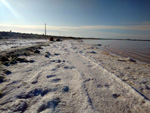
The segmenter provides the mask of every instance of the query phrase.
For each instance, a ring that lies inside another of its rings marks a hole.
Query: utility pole
[[[46,35],[46,23],[45,25],[45,37]]]

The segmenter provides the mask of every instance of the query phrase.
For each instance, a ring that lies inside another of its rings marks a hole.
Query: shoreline
[[[94,41],[86,40],[84,41],[83,39],[84,42],[89,44],[93,44],[98,48],[105,51],[110,53],[111,54],[115,54],[122,57],[127,58],[133,59],[133,60],[146,63],[149,64],[150,64],[150,55],[149,51],[150,45],[149,47],[149,42],[134,42],[128,41],[130,42],[126,41],[125,42],[123,41],[102,41],[104,40],[99,41],[93,40]],[[146,46],[142,46],[142,44],[144,45]]]
[[[95,108],[95,106],[100,106],[95,99],[94,95],[100,92],[107,95],[109,99],[113,104],[118,105],[114,102],[124,103],[126,110],[133,110],[132,107],[143,107],[139,109],[144,110],[149,109],[145,106],[149,105],[150,93],[150,88],[149,84],[150,80],[150,65],[146,64],[142,64],[137,62],[133,62],[121,57],[110,54],[104,51],[98,49],[93,45],[83,43],[81,40],[69,40],[61,42],[47,43],[46,45],[42,45],[36,48],[28,49],[31,53],[26,56],[23,52],[19,58],[25,59],[22,63],[19,62],[16,64],[8,66],[2,66],[12,72],[10,75],[7,75],[6,81],[0,84],[0,88],[4,94],[4,97],[0,98],[1,100],[0,105],[4,104],[7,99],[14,100],[8,96],[12,96],[21,95],[18,93],[29,93],[28,90],[35,91],[33,87],[42,88],[49,87],[59,90],[52,94],[48,93],[50,89],[44,89],[47,93],[43,95],[48,95],[51,97],[59,96],[59,100],[53,97],[53,101],[59,101],[67,98],[68,96],[69,100],[66,103],[64,111],[69,111],[66,106],[72,105],[72,107],[70,106],[70,110],[75,109],[76,112],[83,112],[84,111],[80,104],[85,103],[84,105],[88,107],[87,111],[88,110],[92,112],[100,110],[99,107]],[[38,107],[35,105],[29,104],[28,100],[33,101],[27,97],[21,96],[21,102],[26,102],[22,105],[28,104],[28,107],[23,108],[28,112]],[[131,105],[129,108],[124,102],[134,102],[133,98],[137,98],[138,102],[135,106]],[[84,102],[74,100],[74,98],[78,100],[79,98],[87,100],[90,99],[93,103]],[[110,111],[117,112],[117,109],[108,104],[110,108],[106,112]],[[37,96],[33,95],[33,98],[38,99],[40,103],[44,98]],[[36,50],[40,48],[41,46],[40,53],[34,53],[32,49]],[[46,80],[55,76],[60,78],[53,79],[51,82]],[[61,92],[61,87],[66,88],[65,91],[69,93]],[[102,101],[102,110],[107,109],[103,105],[106,104]],[[18,103],[8,102],[8,106],[10,103],[15,106]],[[39,93],[44,90],[36,89]],[[12,91],[11,87],[14,87],[15,92]],[[113,92],[112,97],[108,94],[111,93]],[[44,83],[48,83],[50,82],[49,86]],[[143,104],[139,103],[143,101],[145,102]],[[78,105],[73,105],[72,103],[76,103]],[[106,100],[107,96],[103,96]],[[41,105],[37,101],[37,105]],[[6,107],[2,106],[3,110]],[[15,54],[19,54],[17,52],[17,50]],[[46,78],[42,77],[46,75]],[[104,75],[107,75],[106,79]],[[94,88],[96,84],[97,88]],[[15,88],[19,86],[19,89]],[[81,89],[85,87],[87,89]],[[36,95],[40,95],[37,92]],[[116,78],[113,77],[115,74]],[[132,91],[128,94],[127,92]],[[20,104],[20,100],[17,99],[19,102]],[[61,103],[60,105],[60,110],[61,109]],[[100,83],[105,83],[105,85]],[[118,84],[123,84],[119,86]],[[117,106],[120,108],[122,106]],[[123,93],[124,90],[126,93]],[[119,93],[118,95],[117,89]],[[80,91],[82,95],[80,95]],[[38,111],[42,111],[41,109]],[[119,89],[117,88],[122,87]],[[35,62],[29,62],[34,61]],[[12,77],[15,76],[15,78]],[[93,88],[93,90],[90,89]]]
[[[134,60],[135,60],[135,62],[147,64],[150,64],[150,61],[145,60],[143,55],[142,58],[141,58],[134,56],[130,57],[132,56],[129,57],[129,54],[131,53],[122,53],[122,51],[116,51],[108,49],[106,50],[102,50],[107,52],[108,52],[108,53],[113,55],[114,56],[122,57],[123,58],[128,60],[130,58]]]
[[[89,44],[89,47],[91,49],[98,52],[97,53],[100,55],[96,55],[92,57],[92,54],[89,58],[94,61],[96,62],[101,66],[110,72],[115,74],[115,75],[123,81],[125,82],[137,90],[141,94],[146,96],[146,98],[150,99],[150,94],[149,96],[150,90],[150,84],[149,86],[150,80],[150,64],[148,63],[143,62],[135,60],[130,60],[129,58],[123,57],[124,56],[114,54],[104,50],[102,50],[98,48],[94,45],[91,47],[90,46],[93,44]],[[142,70],[143,68],[143,72]],[[145,90],[147,91],[144,91]]]

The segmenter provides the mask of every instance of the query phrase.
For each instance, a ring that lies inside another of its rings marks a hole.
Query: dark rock
[[[52,60],[49,62],[56,62],[56,60]]]
[[[8,75],[11,74],[11,71],[4,69],[3,72]]]
[[[97,44],[97,46],[103,46],[101,44]]]
[[[59,98],[55,98],[51,101],[50,102],[54,109],[59,103],[60,102],[61,102]]]
[[[12,57],[13,59],[18,57],[20,55],[17,54],[13,54],[13,52],[11,56],[10,54],[11,59]]]
[[[38,48],[39,49],[43,49],[40,45]]]
[[[62,79],[59,78],[55,78],[57,79],[53,79],[52,82],[58,82]]]
[[[34,52],[34,53],[38,53],[39,55],[40,51],[36,49]]]
[[[53,41],[54,41],[54,38],[52,37],[48,40]]]
[[[64,66],[64,69],[69,69],[69,66]]]
[[[128,61],[132,62],[136,62],[137,61],[131,58],[128,58]]]
[[[0,90],[0,98],[4,97],[3,96],[2,92]]]
[[[76,67],[72,66],[64,66],[64,69],[74,69]]]
[[[20,62],[30,62],[25,58],[17,58],[16,60]]]
[[[113,98],[117,98],[121,95],[119,94],[113,94],[113,96],[112,94]]]
[[[36,62],[33,60],[29,60],[30,63]]]
[[[56,71],[56,69],[51,69],[51,71]]]
[[[10,66],[10,65],[9,61],[6,61],[1,63],[6,66]]]
[[[49,55],[46,54],[45,57],[48,58],[49,58]]]
[[[83,53],[83,51],[79,51],[79,53]]]
[[[63,88],[63,92],[68,92],[69,90],[69,86],[64,86]]]
[[[44,90],[36,88],[36,89],[33,90],[29,92],[26,96],[26,97],[30,97],[31,99],[31,97],[40,95],[43,96],[47,94],[49,92],[53,90],[51,89],[46,89]]]
[[[31,82],[33,84],[35,84],[39,82],[36,80]]]
[[[6,78],[4,76],[0,76],[0,83],[4,82],[4,78]]]
[[[62,41],[62,39],[56,39],[56,41]]]
[[[23,55],[28,56],[31,54],[29,52],[25,52],[24,54],[23,52]]]
[[[28,93],[29,97],[36,96],[40,95],[42,93],[42,89],[39,89],[37,88],[33,90]]]
[[[47,89],[46,89],[42,91],[41,96],[43,96],[47,94],[49,92],[53,90]]]
[[[50,52],[46,52],[46,54],[51,55],[51,53]]]
[[[103,88],[103,85],[98,84],[97,87],[98,88]]]
[[[50,57],[51,53],[47,52],[46,51],[45,57],[49,58]]]
[[[6,56],[2,56],[0,59],[0,61],[5,62],[5,61],[9,61],[8,57]]]
[[[58,53],[54,53],[54,55],[59,56],[57,55],[61,55]]]
[[[111,86],[107,84],[103,85],[107,88],[109,88]]]
[[[62,61],[59,59],[58,58],[57,63],[60,63]]]
[[[47,75],[47,78],[51,78],[57,76],[55,75]]]
[[[21,63],[25,63],[23,62],[28,63],[28,62],[31,63],[36,62],[33,60],[28,60],[25,58],[17,58],[16,60]]]
[[[14,58],[11,62],[10,60],[10,64],[16,64],[17,62]]]
[[[92,51],[88,53],[96,54],[98,54],[94,51]]]

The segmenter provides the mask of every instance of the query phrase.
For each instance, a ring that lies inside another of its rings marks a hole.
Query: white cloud
[[[127,34],[119,33],[105,32],[99,31],[102,30],[106,30],[110,29],[110,30],[114,29],[119,30],[127,30],[144,31],[149,32],[150,30],[150,25],[144,25],[126,26],[109,26],[99,25],[97,26],[47,26],[47,33],[50,35],[59,35],[60,32],[60,30],[62,35],[70,36],[87,37],[101,37],[114,38],[118,37],[119,38],[142,38],[150,38],[149,35],[145,35]],[[39,33],[43,35],[45,26],[43,25],[16,25],[0,24],[0,31],[7,31],[11,30],[17,32],[35,33]]]
[[[100,25],[96,26],[47,26],[47,30],[57,30],[61,31],[76,30],[99,30],[114,29],[126,30],[130,30],[145,31],[150,31],[150,25],[142,25],[126,26],[109,26]],[[13,28],[11,27],[16,28],[22,28],[37,29],[42,29],[40,30],[44,29],[44,25],[12,25],[4,24],[0,24],[1,27],[8,27]]]

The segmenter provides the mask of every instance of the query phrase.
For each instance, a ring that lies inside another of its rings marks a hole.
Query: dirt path
[[[150,102],[143,97],[128,85],[122,81],[114,75],[101,67],[95,62],[89,59],[84,53],[85,48],[79,48],[78,44],[81,43],[74,41],[64,41],[51,44],[43,49],[39,55],[27,57],[27,59],[36,61],[32,63],[19,63],[13,66],[9,66],[8,68],[13,73],[7,76],[7,82],[2,83],[0,88],[2,89],[4,96],[0,100],[0,112],[9,113],[15,112],[22,113],[22,112],[29,113],[40,113],[38,112],[48,113],[101,113],[99,112],[108,113],[136,112],[148,113]],[[46,58],[44,54],[48,54]]]

